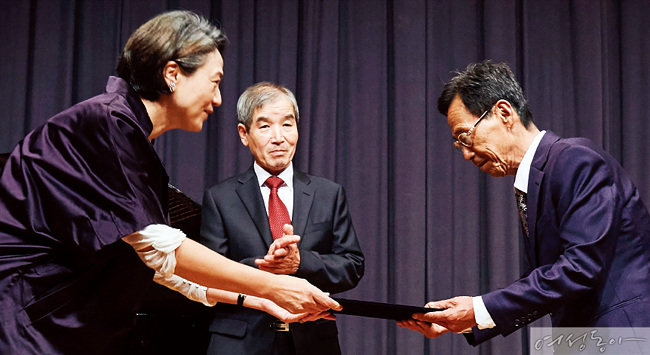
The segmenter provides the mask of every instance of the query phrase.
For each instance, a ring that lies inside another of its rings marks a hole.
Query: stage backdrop
[[[650,202],[650,149],[648,107],[650,100],[650,38],[647,33],[650,0],[465,0],[443,1],[407,0],[298,0],[276,1],[252,0],[144,0],[140,1],[2,0],[0,15],[0,105],[0,151],[9,151],[28,131],[62,109],[101,92],[126,39],[137,26],[164,10],[181,8],[194,10],[220,23],[231,42],[224,55],[223,104],[198,133],[173,132],[154,142],[174,183],[200,202],[203,189],[248,168],[252,159],[237,137],[235,104],[239,94],[252,83],[264,80],[279,82],[295,92],[301,109],[300,138],[294,164],[300,169],[335,180],[346,187],[355,226],[366,257],[366,273],[359,286],[344,296],[362,299],[420,305],[427,301],[459,295],[476,295],[508,284],[519,276],[520,236],[510,177],[494,179],[481,172],[453,149],[446,119],[436,111],[436,101],[444,81],[471,62],[488,58],[509,63],[521,82],[538,126],[565,136],[587,136],[616,156],[637,183],[644,199]],[[390,321],[343,316],[339,318],[340,339],[345,354],[511,354],[527,352],[524,332],[496,338],[476,349],[467,345],[461,335],[447,334],[434,341],[400,328]]]

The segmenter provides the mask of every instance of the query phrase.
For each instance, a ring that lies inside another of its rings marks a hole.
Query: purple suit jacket
[[[535,153],[530,172],[527,197],[529,237],[524,237],[525,248],[531,271],[527,275],[509,286],[483,295],[484,302],[496,325],[493,329],[479,331],[476,327],[468,340],[475,345],[497,334],[507,335],[550,312],[553,327],[650,327],[650,214],[641,200],[637,189],[618,162],[611,156],[583,137],[563,139],[548,130],[542,139]]]

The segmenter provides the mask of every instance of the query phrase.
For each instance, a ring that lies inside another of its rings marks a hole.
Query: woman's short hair
[[[224,33],[206,19],[194,12],[178,10],[163,13],[151,19],[139,27],[129,38],[120,57],[117,67],[117,75],[129,83],[142,98],[153,101],[157,101],[161,94],[169,94],[170,91],[163,77],[163,67],[170,61],[176,62],[184,73],[191,74],[204,63],[206,55],[217,49],[222,53],[227,43],[227,39]]]
[[[269,82],[260,82],[247,88],[240,96],[237,103],[238,122],[245,126],[246,130],[249,131],[252,121],[253,115],[255,110],[260,108],[266,104],[266,103],[274,101],[278,96],[285,95],[289,100],[293,107],[296,122],[299,122],[299,109],[294,94],[287,88],[281,85]]]

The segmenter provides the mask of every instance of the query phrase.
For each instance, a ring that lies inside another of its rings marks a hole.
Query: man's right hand
[[[439,308],[444,310],[436,312],[431,312],[423,314],[414,314],[413,319],[435,324],[447,329],[455,333],[461,333],[466,331],[477,325],[475,318],[473,306],[472,297],[466,296],[460,296],[449,299],[427,303],[424,307],[431,308]]]

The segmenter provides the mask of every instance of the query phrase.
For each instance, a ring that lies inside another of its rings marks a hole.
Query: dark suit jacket
[[[304,278],[322,290],[332,293],[341,292],[355,287],[363,275],[364,259],[350,217],[344,191],[341,186],[325,179],[308,175],[294,169],[294,202],[292,220],[295,234],[302,236],[298,246],[300,253],[300,266],[295,276]],[[252,167],[247,171],[214,186],[205,192],[203,200],[201,243],[233,260],[255,267],[254,260],[265,256],[272,241],[268,218],[256,176]],[[269,354],[276,333],[268,326],[275,319],[264,312],[228,305],[218,304],[215,308],[215,315],[210,327],[211,337],[208,354]],[[321,320],[314,322],[291,324],[291,330],[297,354],[331,354],[339,352],[336,323],[332,321]]]
[[[476,327],[468,340],[475,345],[499,333],[505,336],[550,312],[553,327],[650,327],[650,214],[641,200],[637,189],[615,159],[585,138],[562,139],[548,130],[540,143],[534,156],[530,171],[527,196],[529,235],[524,241],[531,272],[508,287],[481,296],[497,327],[479,332]]]

